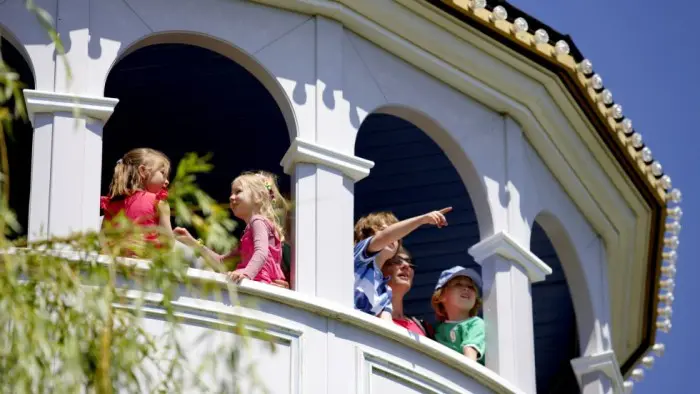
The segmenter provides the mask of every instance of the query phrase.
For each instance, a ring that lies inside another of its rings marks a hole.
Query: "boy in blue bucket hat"
[[[483,365],[485,360],[485,327],[483,319],[477,316],[482,303],[480,296],[482,284],[481,276],[474,270],[456,266],[442,272],[438,280],[431,302],[439,322],[436,328],[435,339],[440,343]]]

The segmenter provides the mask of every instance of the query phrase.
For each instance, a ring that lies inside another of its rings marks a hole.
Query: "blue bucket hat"
[[[464,276],[470,278],[474,283],[477,287],[481,294],[482,280],[479,274],[473,269],[469,268],[465,268],[461,266],[455,266],[451,268],[446,270],[441,273],[435,288],[436,291],[443,287],[452,279],[459,276]]]

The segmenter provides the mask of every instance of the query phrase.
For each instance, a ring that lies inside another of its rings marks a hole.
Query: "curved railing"
[[[181,323],[178,327],[177,336],[193,371],[199,368],[196,378],[217,393],[222,384],[234,382],[243,393],[253,393],[254,380],[250,371],[255,370],[261,384],[271,393],[392,393],[519,393],[516,388],[492,371],[427,338],[416,335],[401,327],[327,300],[271,285],[246,280],[236,286],[236,301],[230,298],[228,278],[218,273],[190,268],[187,272],[189,286],[181,286],[172,304]],[[167,333],[166,313],[160,302],[161,294],[149,293],[143,297],[144,329],[157,337]],[[247,340],[248,346],[240,354],[235,371],[227,366],[223,349],[224,343],[238,340],[236,325],[243,321],[251,334]],[[129,309],[145,294],[131,291],[116,306]],[[137,273],[149,270],[149,262],[142,260],[127,259]],[[56,252],[68,260],[85,260],[85,256],[74,252]],[[201,368],[202,362],[211,354],[217,355],[209,368]],[[93,255],[90,260],[109,264],[109,257]],[[133,278],[124,278],[118,283],[127,287]],[[269,343],[275,343],[273,352]]]

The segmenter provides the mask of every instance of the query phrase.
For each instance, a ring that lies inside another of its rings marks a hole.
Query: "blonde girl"
[[[285,283],[285,277],[281,267],[282,249],[282,243],[284,239],[284,231],[280,218],[287,209],[287,203],[280,194],[274,175],[266,172],[248,172],[240,175],[232,182],[230,200],[230,207],[234,215],[246,223],[246,227],[240,241],[239,247],[225,255],[221,255],[201,245],[201,253],[206,256],[216,261],[222,262],[240,254],[241,259],[236,270],[228,273],[229,278],[237,282],[245,278],[261,282],[276,284]],[[177,239],[188,246],[197,247],[198,243],[186,229],[178,227],[173,230]]]
[[[456,266],[442,272],[438,280],[431,302],[439,322],[435,330],[435,340],[444,345],[484,365],[486,345],[484,320],[477,316],[482,303],[480,297],[481,279],[477,272],[472,269],[467,269],[460,266]]]
[[[110,186],[108,195],[101,197],[100,205],[104,215],[102,225],[104,229],[122,211],[128,219],[140,226],[149,227],[161,226],[168,233],[172,232],[170,221],[170,208],[167,202],[167,190],[170,167],[170,160],[161,152],[148,148],[137,148],[128,152],[117,161]],[[146,241],[159,245],[157,232],[146,234]]]

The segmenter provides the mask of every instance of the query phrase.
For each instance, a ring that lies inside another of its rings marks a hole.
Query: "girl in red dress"
[[[172,234],[172,229],[170,221],[170,208],[167,201],[167,190],[170,167],[170,161],[163,153],[149,148],[138,148],[130,151],[117,161],[110,186],[108,195],[101,197],[100,205],[104,215],[102,229],[112,225],[113,219],[122,212],[130,221],[144,227],[154,227],[159,226],[167,234]],[[158,231],[146,234],[145,241],[160,246]],[[133,256],[137,253],[126,250],[125,254]]]

